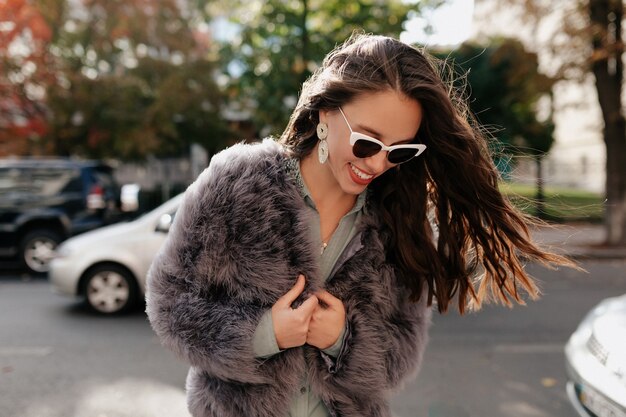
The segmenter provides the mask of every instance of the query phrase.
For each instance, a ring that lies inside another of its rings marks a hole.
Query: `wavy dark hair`
[[[370,202],[377,208],[389,239],[386,257],[400,269],[402,281],[410,291],[412,301],[418,301],[425,283],[428,287],[428,304],[435,299],[440,312],[445,312],[456,296],[459,310],[462,314],[468,307],[479,308],[483,301],[498,301],[510,306],[512,299],[519,303],[525,303],[519,291],[520,286],[534,299],[540,294],[535,281],[524,271],[524,259],[538,261],[547,265],[575,265],[569,259],[540,249],[530,238],[529,225],[532,220],[515,209],[498,189],[499,174],[492,161],[488,147],[488,138],[472,116],[460,92],[454,88],[449,66],[418,49],[392,38],[358,33],[328,54],[319,69],[305,82],[298,103],[280,140],[296,158],[303,158],[314,149],[318,140],[315,132],[320,110],[338,108],[361,94],[392,89],[421,103],[424,118],[414,141],[428,145],[426,152],[419,157],[388,171],[370,184]],[[433,211],[439,231],[438,241],[434,243],[428,213]]]

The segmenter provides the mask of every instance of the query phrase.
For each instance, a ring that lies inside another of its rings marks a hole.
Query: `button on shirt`
[[[319,242],[320,253],[320,273],[323,280],[327,281],[338,259],[350,241],[356,234],[356,227],[362,216],[366,195],[365,191],[358,196],[355,204],[351,210],[343,216],[325,249],[321,252],[322,240],[320,236],[320,217],[313,200],[301,174],[299,160],[292,158],[288,158],[285,163],[287,173],[297,186],[311,215],[309,228],[314,242]],[[287,417],[329,417],[330,415],[324,404],[316,394],[312,392],[307,381],[307,376],[303,375],[301,379],[301,387],[298,393],[291,403]],[[262,317],[256,330],[253,341],[253,347],[256,358],[267,358],[283,351],[277,346],[270,308]],[[345,328],[333,346],[322,351],[336,358],[341,350],[345,333]]]

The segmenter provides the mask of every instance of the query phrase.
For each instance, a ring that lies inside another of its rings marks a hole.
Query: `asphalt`
[[[599,224],[579,223],[581,224],[551,225],[537,227],[532,230],[532,234],[535,241],[539,243],[544,247],[560,254],[564,254],[574,259],[626,259],[626,246],[618,247],[613,247],[605,245],[605,238],[606,234],[605,225]]]

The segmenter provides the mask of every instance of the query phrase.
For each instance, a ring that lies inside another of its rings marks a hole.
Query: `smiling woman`
[[[422,144],[410,144],[416,136],[422,119],[422,111],[420,103],[393,90],[389,89],[369,94],[362,94],[352,101],[339,108],[320,111],[320,124],[328,125],[327,144],[330,157],[322,170],[314,157],[303,158],[301,167],[304,180],[315,178],[315,183],[306,183],[311,192],[313,200],[323,203],[334,190],[350,195],[357,195],[364,191],[366,186],[375,179],[400,162],[405,162],[427,148]],[[346,115],[350,116],[356,129],[367,132],[375,138],[353,130]],[[335,225],[331,219],[327,224],[334,230]],[[321,235],[329,235],[333,230],[329,230]],[[394,157],[401,159],[394,163]]]
[[[439,76],[435,62],[424,52],[389,37],[357,34],[327,55],[322,65],[303,86],[302,93],[288,125],[279,141],[269,139],[254,145],[238,144],[218,154],[185,194],[166,243],[152,265],[147,281],[147,310],[152,326],[165,345],[186,359],[191,366],[187,382],[188,404],[193,417],[229,417],[254,415],[260,417],[390,416],[389,394],[417,372],[427,343],[432,304],[444,313],[454,301],[461,312],[486,300],[524,303],[522,289],[535,298],[539,291],[522,267],[521,256],[544,263],[571,264],[566,259],[543,251],[531,241],[526,220],[498,190],[498,173],[489,156],[486,140],[467,113],[467,106]]]

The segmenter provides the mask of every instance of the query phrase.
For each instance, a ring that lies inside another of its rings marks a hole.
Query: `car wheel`
[[[41,229],[28,232],[22,239],[20,245],[20,253],[21,263],[29,272],[37,274],[42,274],[48,271],[50,262],[54,256],[55,250],[58,245],[62,241],[62,237],[54,231]]]
[[[90,270],[85,277],[84,284],[84,292],[88,305],[97,312],[103,314],[115,314],[128,311],[136,304],[137,298],[137,284],[132,274],[125,269],[119,266],[111,264],[98,266]]]

